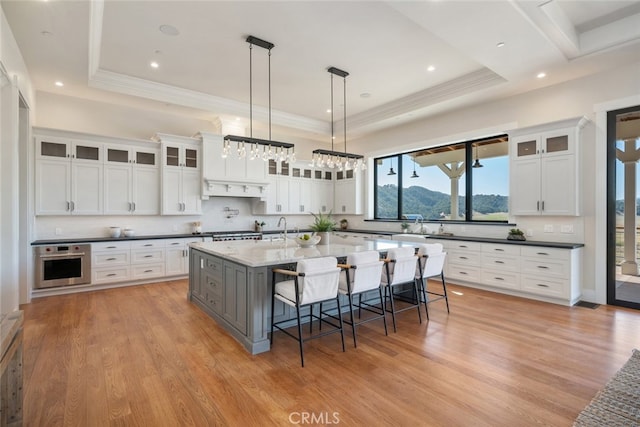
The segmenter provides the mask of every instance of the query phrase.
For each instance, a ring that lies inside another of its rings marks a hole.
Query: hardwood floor
[[[156,284],[44,298],[24,306],[24,421],[26,426],[76,425],[81,426],[235,426],[307,424],[445,426],[570,426],[579,412],[630,356],[633,348],[640,348],[640,311],[604,306],[595,309],[560,306],[450,285],[451,314],[447,315],[443,301],[430,304],[430,321],[419,324],[414,310],[398,314],[398,332],[385,338],[381,321],[360,326],[357,349],[353,348],[350,332],[345,335],[347,351],[342,353],[338,334],[305,343],[305,368],[301,368],[296,341],[278,332],[271,352],[253,357],[186,298],[187,281],[176,281]]]

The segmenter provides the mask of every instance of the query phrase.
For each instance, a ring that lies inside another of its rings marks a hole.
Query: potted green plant
[[[405,221],[401,223],[401,228],[403,232],[403,233],[407,233],[410,226],[406,221]]]
[[[517,228],[511,228],[509,232],[507,238],[509,240],[514,240],[525,241],[526,239],[523,231]]]
[[[310,229],[318,234],[322,238],[318,244],[325,245],[329,244],[330,234],[335,228],[337,223],[333,220],[331,210],[328,214],[324,214],[320,212],[317,214],[311,213],[314,218],[314,222],[310,225]]]

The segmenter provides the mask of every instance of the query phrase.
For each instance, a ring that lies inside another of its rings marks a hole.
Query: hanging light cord
[[[268,52],[268,110],[269,132],[269,140],[272,140],[271,121],[271,49],[269,49]]]
[[[331,84],[330,82],[331,88],[331,142],[332,152],[334,149],[334,95],[333,78],[333,74],[331,74]]]
[[[253,105],[252,98],[252,52],[253,44],[249,43],[250,49],[250,59],[250,74],[249,78],[250,82],[249,81],[250,93],[250,137],[253,137],[252,128],[253,119],[252,106]]]
[[[346,77],[347,76],[343,77],[343,103],[344,107],[343,109],[344,115],[343,119],[344,129],[344,150],[346,154],[347,152],[347,142],[346,131],[347,127],[346,118],[347,115],[346,110],[347,109],[346,102]]]

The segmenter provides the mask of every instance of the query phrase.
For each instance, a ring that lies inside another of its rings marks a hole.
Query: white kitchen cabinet
[[[295,214],[303,214],[312,212],[312,196],[314,192],[312,174],[313,176],[313,170],[307,166],[306,162],[300,162],[291,166],[291,173],[289,193],[289,203],[290,213]]]
[[[159,148],[139,147],[105,146],[106,155],[105,174],[105,214],[122,215],[132,214],[141,215],[157,215],[160,211],[160,177],[159,158],[160,152]]]
[[[266,198],[263,200],[256,200],[253,205],[253,214],[292,214],[292,205],[297,204],[300,195],[291,196],[291,165],[287,162],[277,162],[270,159],[267,163],[267,176],[268,186],[266,192]],[[293,213],[300,213],[295,210]],[[291,199],[294,203],[289,203]]]
[[[337,171],[334,184],[334,207],[333,212],[336,214],[352,214],[359,215],[363,213],[363,203],[362,196],[363,192],[362,185],[362,175],[361,171],[347,170],[345,171]]]
[[[172,239],[166,240],[165,245],[166,249],[165,256],[165,270],[166,276],[180,276],[188,274],[189,270],[189,250],[188,243],[201,242],[203,238],[180,238],[178,239]]]
[[[103,145],[94,142],[47,136],[36,136],[36,183],[35,187],[36,197],[36,215],[97,215],[103,213]]]
[[[506,245],[482,243],[481,249],[482,282],[487,285],[495,287],[510,289],[520,289],[520,247],[516,245]]]
[[[311,211],[315,213],[322,213],[326,214],[333,211],[334,206],[333,199],[333,177],[334,171],[318,170],[314,170],[313,189],[313,193],[314,195],[311,206]]]
[[[104,242],[92,244],[92,277],[91,284],[96,284],[115,283],[130,280],[130,264],[131,246],[130,241],[123,241],[121,242]]]
[[[201,214],[201,191],[202,187],[201,168],[201,158],[200,141],[196,139],[163,134],[157,134],[155,138],[161,142],[162,150],[162,190],[161,194],[162,204],[161,214],[166,215],[194,215]]]
[[[579,152],[581,130],[587,122],[587,118],[581,117],[528,128],[522,128],[510,132],[510,151],[511,155],[510,180],[510,215],[546,215],[569,216],[580,215]]]

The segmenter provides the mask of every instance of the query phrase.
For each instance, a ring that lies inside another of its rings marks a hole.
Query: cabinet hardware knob
[[[145,273],[149,273],[154,271],[153,270],[145,270]]]
[[[107,258],[106,261],[114,261],[118,258],[112,258],[114,257],[110,258]]]
[[[115,276],[118,274],[114,273],[110,273],[106,275],[109,277]]]
[[[547,269],[550,267],[544,266],[539,266],[541,265],[537,266],[538,268],[543,269]]]
[[[545,284],[537,284],[538,287],[541,287],[548,288],[549,286]]]

